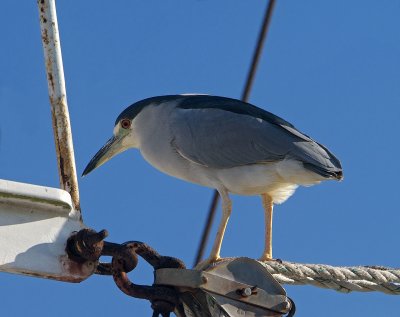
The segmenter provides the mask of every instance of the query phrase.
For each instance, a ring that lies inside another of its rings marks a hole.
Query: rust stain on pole
[[[76,210],[80,211],[79,192],[76,171],[71,129],[67,101],[61,50],[57,18],[56,13],[55,0],[37,0],[40,18],[41,34],[44,52],[49,94],[51,107],[52,119],[57,158],[60,183],[61,188],[69,192]]]

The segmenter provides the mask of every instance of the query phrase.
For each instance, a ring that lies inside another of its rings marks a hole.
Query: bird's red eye
[[[126,129],[130,128],[131,124],[131,120],[127,119],[122,119],[120,123],[121,123],[121,127],[125,129]]]

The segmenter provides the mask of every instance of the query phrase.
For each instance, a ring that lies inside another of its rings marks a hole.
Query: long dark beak
[[[82,174],[82,176],[84,176],[88,174],[95,169],[105,163],[113,157],[118,154],[122,152],[126,149],[121,146],[121,143],[122,137],[117,137],[113,136],[113,137],[109,139],[105,145],[98,151],[88,164]]]

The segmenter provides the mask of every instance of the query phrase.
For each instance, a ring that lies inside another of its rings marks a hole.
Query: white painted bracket
[[[81,219],[80,212],[74,210],[70,195],[64,190],[4,180],[0,180],[0,271],[22,274],[70,282],[79,282],[90,276],[95,271],[95,263],[91,262],[80,264],[69,260],[65,250],[67,239],[72,233],[85,227]]]

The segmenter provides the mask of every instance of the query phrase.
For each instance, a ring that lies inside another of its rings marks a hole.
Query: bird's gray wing
[[[293,146],[291,135],[275,125],[261,119],[250,116],[217,109],[176,109],[172,115],[171,130],[173,137],[172,145],[184,157],[196,163],[215,168],[226,168],[257,163],[283,160]]]
[[[326,177],[336,177],[336,173],[341,171],[340,163],[327,149],[299,131],[290,124],[283,120],[279,122],[269,120],[252,115],[233,112],[218,108],[194,108],[186,107],[184,108],[176,108],[171,114],[171,132],[173,137],[172,145],[179,154],[192,162],[214,168],[225,168],[267,162],[278,161],[288,157],[298,160],[303,163],[306,168]]]

